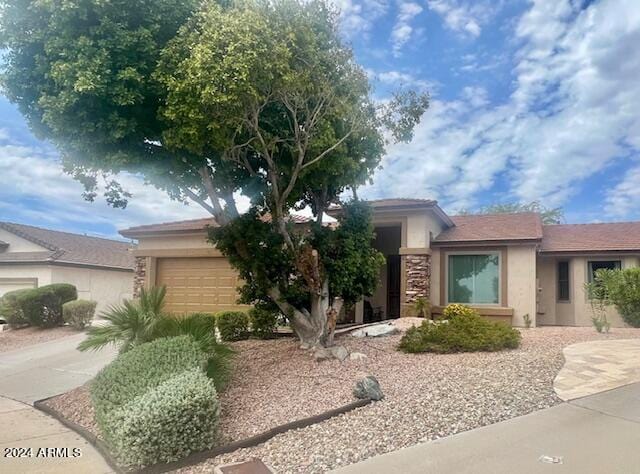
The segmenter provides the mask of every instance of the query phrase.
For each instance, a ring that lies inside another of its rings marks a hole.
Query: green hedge
[[[28,324],[28,320],[26,319],[19,303],[19,296],[31,290],[29,289],[19,289],[21,290],[16,290],[5,293],[0,300],[0,315],[11,327],[19,327]]]
[[[510,348],[516,348],[520,345],[521,335],[517,330],[503,323],[497,322],[492,322],[485,320],[477,314],[468,313],[456,316],[449,320],[438,323],[426,321],[419,327],[410,328],[402,338],[399,347],[401,351],[412,353],[427,352],[446,353],[461,352],[494,351]]]
[[[44,327],[52,327],[61,325],[64,323],[62,311],[62,305],[70,301],[77,299],[77,291],[74,285],[66,284],[53,284],[23,291],[17,298],[17,303],[21,310],[24,318],[30,325]]]
[[[137,467],[174,460],[211,446],[218,417],[218,401],[213,381],[207,378],[203,370],[207,362],[207,356],[200,348],[198,343],[190,335],[157,339],[138,346],[120,355],[98,374],[91,385],[91,395],[98,425],[106,442],[123,465]]]
[[[192,453],[210,448],[213,444],[219,416],[219,405],[213,381],[197,368],[175,375],[126,404],[121,408],[107,414],[102,423],[109,429],[110,446],[120,463],[126,466],[142,467],[160,462],[171,462],[187,456]]]
[[[249,338],[249,318],[247,313],[239,311],[227,311],[225,312],[221,312],[216,315],[217,324],[221,339],[224,341],[236,341]]]
[[[251,330],[252,335],[260,339],[269,339],[275,336],[279,313],[269,310],[261,308],[251,308],[248,314],[250,322]]]
[[[94,316],[97,303],[98,302],[85,300],[76,300],[67,302],[62,305],[63,316],[64,322],[79,330],[83,329],[90,324]]]

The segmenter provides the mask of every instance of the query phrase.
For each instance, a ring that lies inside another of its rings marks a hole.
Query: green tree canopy
[[[531,212],[539,213],[541,217],[543,224],[561,224],[564,220],[564,212],[561,207],[553,208],[549,208],[543,205],[538,201],[533,201],[529,203],[520,203],[516,202],[510,203],[498,203],[485,206],[474,212],[464,209],[458,212],[462,215],[469,214],[497,214],[508,213]]]
[[[372,235],[368,213],[361,205],[347,206],[339,228],[322,226],[323,213],[346,190],[370,180],[384,152],[385,138],[407,141],[428,105],[428,96],[404,90],[383,104],[374,103],[366,75],[338,34],[335,13],[324,0],[249,0],[226,3],[167,0],[4,0],[0,32],[1,45],[9,51],[2,72],[2,83],[8,97],[19,105],[34,130],[60,148],[66,169],[86,186],[85,198],[95,199],[99,179],[104,178],[108,202],[123,208],[131,196],[120,185],[114,172],[125,171],[139,174],[175,199],[196,202],[212,214],[221,227],[210,236],[242,274],[246,285],[242,292],[244,301],[278,304],[303,340],[311,345],[330,344],[334,321],[343,301],[350,302],[373,291],[380,257],[369,245]],[[301,231],[291,224],[291,212],[306,206],[313,208],[317,222]],[[240,192],[251,199],[251,211],[240,217],[234,200]]]

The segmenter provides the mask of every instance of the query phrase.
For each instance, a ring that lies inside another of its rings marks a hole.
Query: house
[[[449,216],[434,201],[419,199],[385,199],[371,202],[376,235],[374,246],[386,256],[386,263],[381,270],[378,288],[373,296],[365,299],[343,317],[343,321],[361,322],[412,315],[417,298],[428,298],[436,315],[449,303],[457,302],[471,305],[487,318],[506,321],[516,326],[524,326],[527,316],[533,325],[587,326],[591,324],[590,306],[583,287],[598,268],[623,268],[640,265],[640,222],[572,225],[544,225],[537,213]],[[206,226],[216,225],[212,218],[141,226],[120,231],[123,236],[137,239],[135,293],[144,285],[166,285],[168,310],[179,313],[201,311],[211,312],[240,308],[236,302],[237,274],[219,251],[206,242]],[[609,316],[613,326],[625,325],[612,307]],[[340,208],[329,210],[330,215],[338,215]]]
[[[131,251],[132,247],[130,243],[57,231],[26,225],[0,221],[0,296],[9,291],[25,288],[37,287],[54,283],[70,283],[77,287],[79,298],[98,301],[97,311],[101,311],[110,305],[131,297],[134,277],[134,259]]]

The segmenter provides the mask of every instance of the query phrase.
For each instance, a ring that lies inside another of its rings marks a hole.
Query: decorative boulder
[[[353,361],[358,360],[362,360],[367,359],[367,355],[363,353],[357,352],[353,352],[349,354],[349,359]]]
[[[353,391],[354,396],[359,399],[370,399],[376,401],[382,400],[385,397],[376,378],[371,375],[369,375],[357,381],[356,385]]]
[[[365,337],[376,337],[392,335],[396,334],[400,332],[398,328],[392,323],[381,323],[383,324],[378,324],[361,328],[353,331],[351,334],[354,337],[362,338]]]
[[[337,359],[343,362],[349,355],[349,353],[345,347],[341,346],[333,346],[326,348],[318,348],[314,353],[314,359],[319,362],[320,361],[332,359]]]

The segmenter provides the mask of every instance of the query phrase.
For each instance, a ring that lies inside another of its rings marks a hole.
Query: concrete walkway
[[[0,396],[0,465],[0,473],[40,473],[81,474],[88,473],[97,474],[114,472],[95,449],[83,438],[56,421],[28,405]],[[56,452],[50,449],[56,447]]]
[[[554,390],[563,401],[572,400],[615,388],[631,383],[640,382],[640,339],[594,341],[570,345],[563,350],[565,364],[554,381]]]
[[[26,347],[22,349],[0,353],[0,395],[29,404],[35,401],[65,392],[83,384],[92,378],[97,372],[114,358],[116,352],[112,347],[96,352],[80,352],[75,348],[86,337],[83,333],[69,336]]]
[[[462,474],[530,474],[547,473],[578,474],[626,474],[640,471],[640,384],[636,383],[499,423],[372,458],[332,472],[343,474],[370,474],[374,473],[397,474],[451,473]]]

